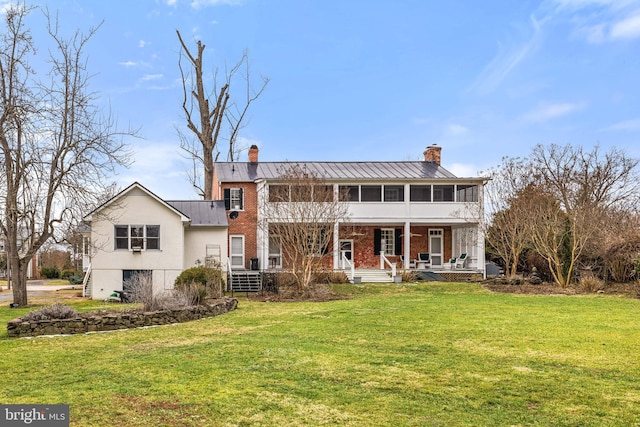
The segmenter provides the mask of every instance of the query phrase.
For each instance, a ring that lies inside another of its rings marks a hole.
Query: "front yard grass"
[[[374,426],[529,425],[603,426],[637,425],[640,415],[640,301],[608,296],[533,296],[491,293],[474,284],[429,283],[393,285],[344,285],[336,287],[354,298],[320,303],[264,303],[241,298],[237,311],[222,316],[172,326],[73,336],[8,339],[5,326],[0,331],[0,351],[3,370],[0,380],[0,403],[70,403],[72,426],[298,426],[309,425]],[[1,307],[0,326],[28,310]],[[97,302],[77,303],[78,310],[93,310],[105,304]]]

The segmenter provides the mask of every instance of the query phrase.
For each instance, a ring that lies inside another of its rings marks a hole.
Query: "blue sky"
[[[190,42],[200,38],[206,45],[206,63],[211,69],[235,62],[248,48],[253,72],[271,78],[267,89],[251,110],[251,118],[242,135],[244,142],[258,144],[262,161],[299,160],[355,161],[420,159],[426,146],[435,143],[441,145],[443,166],[460,176],[473,176],[499,163],[502,156],[525,156],[534,145],[554,143],[621,148],[640,158],[640,0],[489,0],[485,1],[373,0],[335,0],[313,1],[289,0],[62,0],[36,3],[58,11],[63,30],[85,29],[105,21],[88,46],[89,67],[95,74],[92,85],[122,124],[140,128],[141,139],[131,139],[136,162],[114,178],[123,187],[136,180],[166,199],[187,199],[196,197],[184,174],[189,165],[180,153],[176,127],[183,126],[176,29]],[[36,40],[43,29],[36,25],[33,29]]]

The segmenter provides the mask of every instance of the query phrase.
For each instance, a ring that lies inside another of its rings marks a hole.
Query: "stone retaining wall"
[[[237,299],[225,297],[212,304],[151,312],[138,312],[134,311],[79,313],[79,317],[71,319],[49,320],[30,322],[24,321],[20,318],[9,321],[7,327],[8,337],[29,337],[41,335],[76,334],[98,331],[105,331],[179,323],[220,315],[236,309],[238,303]]]

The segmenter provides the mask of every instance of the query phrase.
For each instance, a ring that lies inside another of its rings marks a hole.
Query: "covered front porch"
[[[333,265],[335,270],[344,271],[353,281],[357,277],[371,276],[369,272],[378,270],[379,282],[385,274],[389,279],[383,281],[393,281],[404,272],[423,273],[435,273],[448,280],[464,280],[484,277],[484,241],[481,239],[477,224],[415,224],[407,223],[400,227],[399,224],[339,224],[334,231]]]

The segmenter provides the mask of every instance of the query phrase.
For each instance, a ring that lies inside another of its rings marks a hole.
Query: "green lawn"
[[[354,299],[320,303],[264,303],[241,300],[237,311],[223,316],[180,325],[77,336],[28,339],[8,339],[4,325],[0,333],[0,351],[3,369],[0,379],[0,403],[70,403],[72,426],[301,426],[305,425],[376,426],[513,426],[637,426],[640,422],[640,300],[603,296],[524,296],[491,293],[474,284],[344,285],[339,288],[354,295]],[[1,307],[0,324],[26,311]],[[101,303],[82,303],[78,309],[96,309]]]

